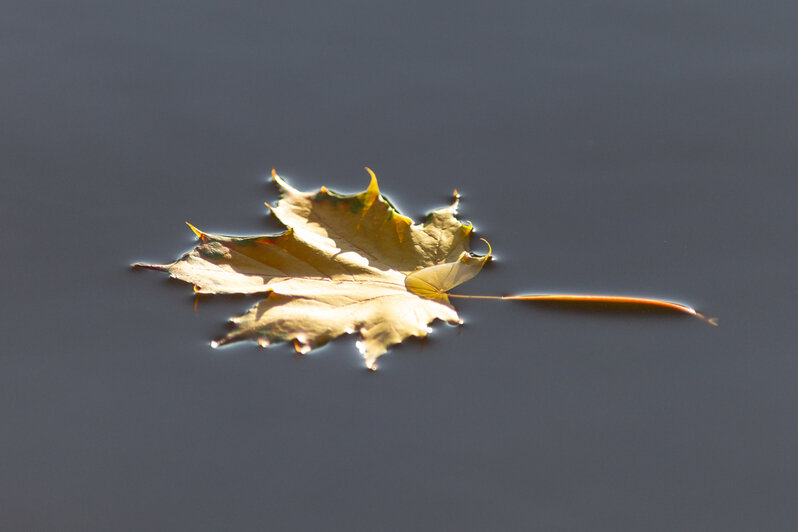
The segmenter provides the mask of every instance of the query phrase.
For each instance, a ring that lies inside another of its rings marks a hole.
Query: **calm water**
[[[443,3],[243,3],[224,8],[196,1],[188,7],[141,2],[111,8],[104,2],[16,2],[6,6],[0,23],[2,195],[2,347],[0,357],[0,529],[25,530],[795,530],[798,519],[798,336],[795,332],[798,138],[798,7],[789,1],[733,7],[726,2],[638,2],[592,3]],[[273,166],[300,188],[362,189],[368,182],[364,164],[376,170],[384,193],[413,218],[444,203],[455,186],[464,195],[461,211],[491,243],[499,260],[461,290],[482,294],[576,290],[674,298],[721,317],[718,329],[687,318],[554,311],[503,302],[458,301],[465,327],[437,326],[431,340],[405,344],[381,359],[378,374],[366,372],[349,338],[299,360],[288,347],[211,350],[207,342],[225,330],[225,320],[253,303],[248,298],[204,298],[194,312],[191,287],[126,267],[131,261],[169,261],[194,244],[184,219],[208,231],[253,235],[273,230],[261,202],[276,199],[266,177]]]

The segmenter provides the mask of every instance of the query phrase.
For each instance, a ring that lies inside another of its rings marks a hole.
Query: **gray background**
[[[23,530],[794,530],[798,524],[798,361],[795,332],[798,132],[798,9],[793,2],[557,2],[297,2],[205,3],[10,2],[0,18],[0,100],[2,339],[0,364],[0,529]],[[688,302],[722,319],[718,329],[684,317],[563,311],[503,302],[459,301],[465,327],[437,326],[428,342],[409,342],[381,358],[379,373],[365,371],[351,339],[341,339],[318,353],[297,359],[289,347],[210,349],[207,342],[226,331],[225,319],[252,305],[252,297],[203,297],[195,314],[191,287],[127,267],[132,261],[169,261],[194,245],[184,219],[214,233],[259,234],[274,230],[262,202],[277,199],[267,177],[273,165],[300,189],[362,190],[368,182],[364,164],[377,171],[383,192],[415,219],[446,202],[455,186],[464,195],[461,212],[493,246],[498,260],[460,292],[582,291],[666,297]]]

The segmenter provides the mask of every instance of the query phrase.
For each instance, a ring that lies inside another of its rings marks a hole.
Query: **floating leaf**
[[[298,352],[305,353],[343,334],[358,334],[358,344],[368,368],[375,369],[377,358],[386,352],[389,346],[412,336],[427,336],[429,324],[437,319],[453,324],[463,323],[446,295],[448,290],[475,276],[491,256],[477,256],[468,251],[472,226],[457,219],[458,195],[450,206],[431,212],[422,225],[401,214],[380,194],[376,177],[369,169],[371,183],[365,191],[354,195],[341,195],[322,188],[317,192],[307,193],[296,190],[273,172],[282,197],[270,212],[287,228],[282,234],[241,238],[209,234],[189,225],[201,241],[198,246],[173,263],[160,265],[140,264],[135,265],[165,271],[173,277],[192,284],[199,294],[267,294],[244,315],[232,319],[234,329],[213,344],[221,345],[244,340],[254,340],[264,347],[276,342],[291,341]]]
[[[307,194],[291,187],[273,171],[273,178],[282,195],[270,212],[286,229],[281,234],[250,237],[231,237],[206,233],[188,224],[201,243],[173,263],[133,265],[168,272],[170,276],[192,284],[198,294],[261,294],[266,296],[244,314],[232,319],[233,329],[212,344],[217,346],[250,339],[265,347],[273,343],[289,341],[302,355],[344,334],[356,334],[367,368],[376,369],[376,360],[392,345],[411,337],[426,337],[430,323],[438,319],[455,325],[462,322],[449,297],[624,306],[642,306],[694,315],[716,326],[717,319],[705,317],[690,306],[663,300],[622,296],[568,294],[549,294],[510,296],[453,295],[448,291],[476,276],[491,256],[490,246],[483,257],[468,251],[472,225],[457,219],[458,193],[450,206],[431,212],[422,225],[399,213],[379,191],[377,179],[368,168],[372,179],[367,189],[356,195],[340,195],[324,188]]]

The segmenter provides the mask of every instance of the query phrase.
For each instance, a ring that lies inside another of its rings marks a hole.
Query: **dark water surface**
[[[797,273],[798,4],[794,2],[573,2],[249,3],[132,3],[76,2],[11,2],[0,19],[0,149],[3,183],[0,199],[3,343],[0,358],[0,529],[17,530],[793,530],[798,526],[798,394]],[[491,243],[499,260],[461,290],[475,294],[581,290],[678,299],[722,318],[718,329],[687,318],[561,311],[505,302],[457,301],[467,324],[462,329],[437,326],[430,340],[405,344],[381,359],[378,374],[367,372],[349,338],[299,360],[288,347],[209,349],[208,341],[225,331],[225,320],[253,303],[248,298],[204,298],[194,313],[191,287],[126,267],[135,260],[166,262],[194,244],[184,219],[208,231],[250,235],[271,231],[262,202],[276,197],[266,178],[273,165],[302,189],[361,190],[368,183],[364,164],[376,170],[384,193],[413,218],[445,203],[455,186],[464,195],[461,211]]]

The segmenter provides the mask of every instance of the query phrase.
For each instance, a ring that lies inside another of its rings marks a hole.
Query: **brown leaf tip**
[[[309,343],[305,343],[298,339],[293,339],[293,345],[295,350],[298,354],[302,355],[306,354],[311,351],[312,347]]]
[[[187,221],[186,220],[186,224],[192,231],[201,241],[205,241],[207,237],[207,235]]]

